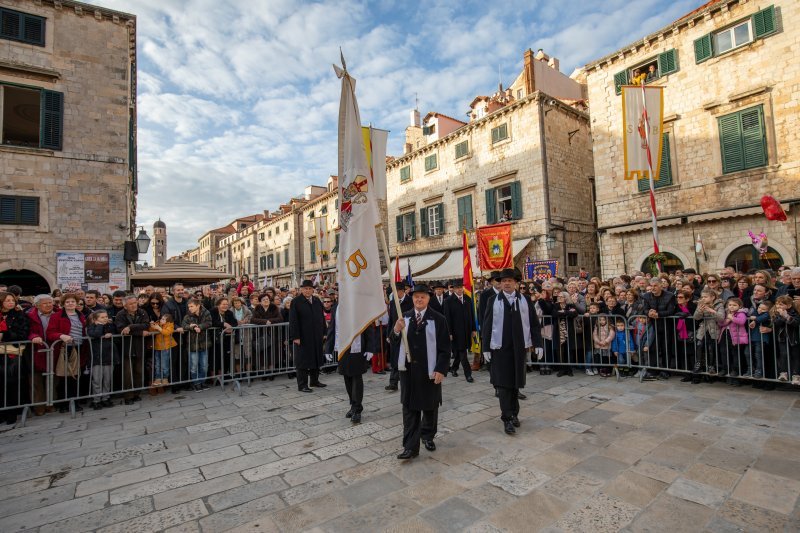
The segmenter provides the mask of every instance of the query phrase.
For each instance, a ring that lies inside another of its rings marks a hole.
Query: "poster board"
[[[125,290],[128,286],[127,266],[123,256],[123,251],[101,250],[87,250],[83,251],[56,251],[57,286],[62,290],[97,290],[103,293],[110,293],[116,290]]]

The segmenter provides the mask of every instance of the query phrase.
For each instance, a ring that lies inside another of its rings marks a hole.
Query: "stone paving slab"
[[[29,419],[28,426],[0,432],[0,531],[72,532],[167,531],[174,533],[221,531],[407,531],[415,533],[430,531],[745,531],[800,530],[800,398],[795,390],[767,392],[718,384],[694,386],[674,379],[664,382],[617,381],[588,376],[564,377],[530,375],[520,415],[522,426],[514,437],[503,434],[497,402],[485,372],[477,372],[473,385],[456,378],[445,380],[435,453],[422,449],[419,458],[402,463],[394,457],[401,447],[402,421],[399,394],[383,391],[387,377],[366,374],[363,423],[354,425],[343,416],[348,406],[342,380],[338,375],[324,376],[328,388],[301,395],[285,380],[244,384],[243,395],[216,387],[201,394],[147,396],[138,404],[82,413],[75,419],[57,413]]]

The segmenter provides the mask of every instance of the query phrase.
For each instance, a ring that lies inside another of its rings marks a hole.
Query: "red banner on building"
[[[478,258],[480,269],[485,271],[498,270],[506,268],[513,268],[513,260],[511,232],[511,223],[503,223],[487,226],[479,227],[476,232],[477,240]]]

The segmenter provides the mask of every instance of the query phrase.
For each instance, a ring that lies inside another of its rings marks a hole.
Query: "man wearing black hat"
[[[501,417],[506,434],[515,434],[515,428],[520,426],[519,417],[519,390],[525,386],[526,378],[526,364],[530,350],[534,349],[538,356],[542,351],[542,340],[539,321],[533,305],[527,296],[516,290],[516,286],[521,276],[512,269],[504,269],[495,276],[500,283],[500,292],[487,302],[482,331],[482,350],[486,361],[491,363],[490,369],[491,383],[495,386],[501,407]]]
[[[472,371],[467,357],[467,353],[471,345],[475,327],[473,303],[470,297],[464,294],[462,281],[458,280],[454,282],[455,291],[453,295],[445,300],[444,307],[444,313],[449,329],[453,359],[450,369],[451,374],[456,378],[459,364],[461,364],[467,382],[473,383]]]
[[[434,443],[438,422],[438,408],[442,402],[441,385],[449,365],[450,343],[445,317],[429,308],[430,294],[427,286],[418,283],[413,290],[413,309],[405,313],[394,325],[391,336],[392,351],[400,369],[401,401],[403,408],[403,452],[398,455],[398,459],[411,459],[419,454],[420,439],[424,444],[426,449],[433,452],[436,448]],[[401,337],[403,328],[407,331],[408,355]]]
[[[396,283],[397,290],[400,297],[399,301],[402,314],[404,314],[412,309],[414,305],[412,300],[411,289],[406,283],[401,281]],[[390,357],[391,371],[390,369],[389,384],[384,389],[388,391],[398,391],[399,374],[397,367],[398,363],[392,351]],[[399,318],[396,311],[396,307],[393,301],[389,301],[389,324],[392,325],[396,323]]]
[[[309,376],[311,387],[326,387],[319,380],[319,372],[325,361],[323,350],[323,344],[325,340],[325,320],[322,302],[313,296],[314,288],[313,283],[309,280],[304,280],[301,285],[300,294],[292,302],[289,314],[289,337],[293,343],[294,361],[299,392],[313,392],[309,387]]]
[[[429,304],[431,308],[440,314],[444,315],[444,306],[447,299],[447,295],[445,293],[446,289],[446,285],[441,282],[434,282],[431,286],[434,292]]]

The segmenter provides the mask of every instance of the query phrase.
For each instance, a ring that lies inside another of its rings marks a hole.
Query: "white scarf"
[[[490,342],[490,349],[502,349],[502,337],[504,322],[504,302],[501,298],[501,294],[498,293],[493,306],[493,313],[492,328]],[[526,349],[532,346],[529,317],[529,307],[526,299],[522,297],[519,293],[516,292],[512,295],[518,304],[522,323],[524,345]]]
[[[428,374],[432,380],[435,368],[437,352],[436,349],[436,326],[434,320],[425,320],[426,345],[428,365]],[[398,359],[398,371],[406,371],[406,352],[404,343],[401,341]],[[405,331],[409,330],[410,317],[404,317],[405,325]]]

